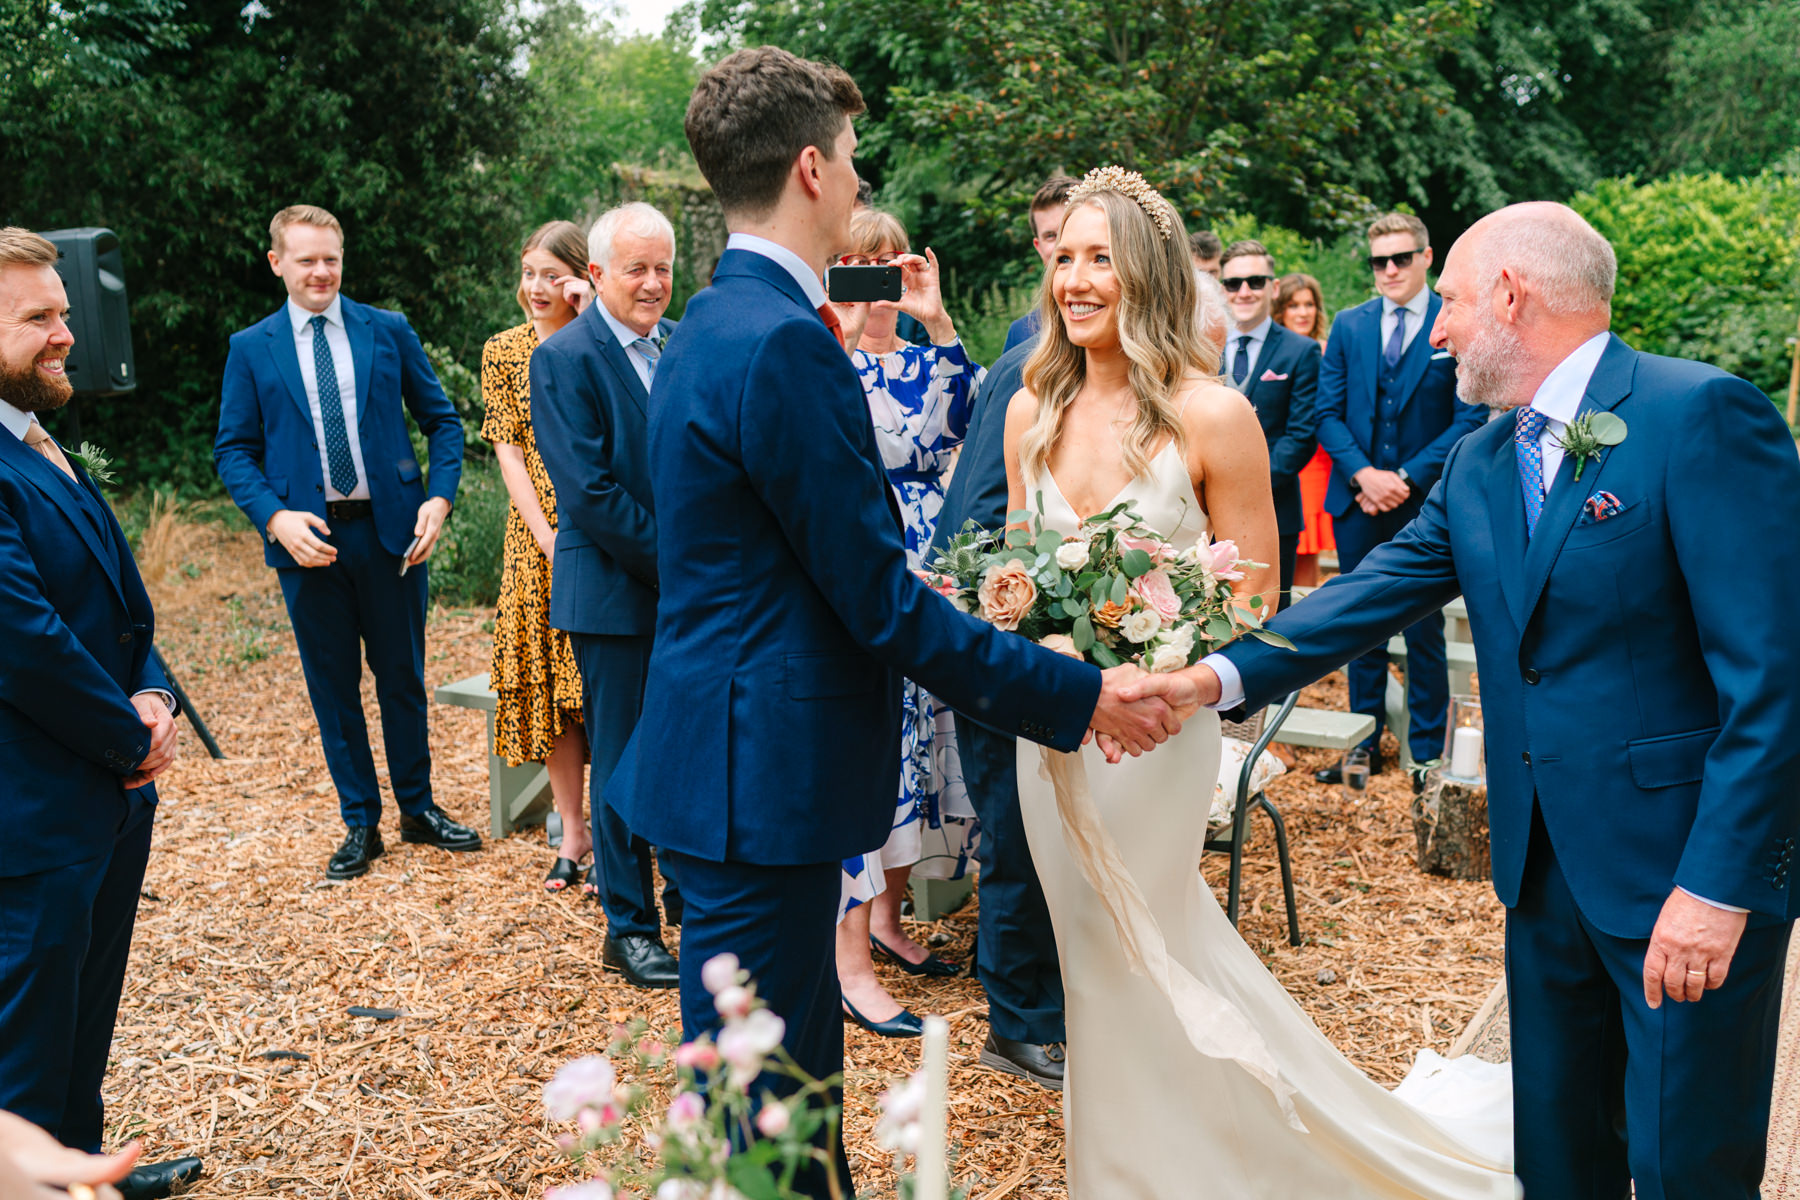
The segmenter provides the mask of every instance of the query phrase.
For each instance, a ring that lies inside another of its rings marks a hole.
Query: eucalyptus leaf
[[[1091,620],[1087,616],[1083,615],[1076,618],[1071,631],[1071,635],[1076,649],[1084,654],[1096,644],[1094,630]]]
[[[1603,411],[1592,413],[1589,418],[1589,428],[1595,440],[1605,446],[1616,446],[1625,440],[1628,430],[1626,422],[1614,413]]]
[[[1126,575],[1134,580],[1149,572],[1154,565],[1151,555],[1141,549],[1129,548],[1121,554],[1121,566]]]
[[[1091,649],[1091,653],[1097,664],[1105,668],[1115,667],[1123,664],[1123,660],[1110,648],[1102,643],[1096,642]]]
[[[1294,651],[1295,647],[1291,641],[1279,633],[1259,628],[1249,631],[1248,636],[1252,637],[1271,645]]]
[[[1025,523],[1031,520],[1033,514],[1027,509],[1020,509],[1009,512],[1006,517],[1006,523],[1015,525]]]
[[[1110,599],[1114,605],[1123,605],[1128,597],[1129,585],[1124,575],[1116,575],[1111,578]]]
[[[1037,534],[1035,546],[1039,553],[1047,556],[1053,555],[1062,542],[1062,537],[1057,531],[1046,529]]]
[[[1032,540],[1029,533],[1020,529],[1011,529],[1006,536],[1006,546],[1016,548],[1029,546]]]

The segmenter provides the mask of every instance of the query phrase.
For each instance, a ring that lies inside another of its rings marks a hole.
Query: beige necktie
[[[77,478],[69,461],[62,450],[44,428],[34,420],[29,426],[24,437],[25,444],[34,449],[55,465],[73,482]]]

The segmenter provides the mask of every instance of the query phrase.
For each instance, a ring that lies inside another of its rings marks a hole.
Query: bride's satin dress
[[[1071,1200],[1355,1200],[1402,1197],[1485,1198],[1514,1195],[1510,1164],[1490,1136],[1488,1155],[1457,1136],[1453,1119],[1427,1115],[1363,1075],[1333,1047],[1231,926],[1197,869],[1220,755],[1219,718],[1204,710],[1156,751],[1109,766],[1094,745],[1066,757],[1020,740],[1017,780],[1029,842],[1052,915],[1065,985],[1067,1032],[1067,1167]],[[1171,444],[1114,500],[1129,499],[1144,522],[1184,548],[1209,531],[1179,453]],[[1502,1146],[1510,1144],[1510,1092],[1490,1076],[1472,1104],[1454,1082],[1431,1090],[1490,1129],[1503,1113]],[[1026,484],[1028,499],[1042,491],[1046,526],[1071,533],[1079,520],[1047,472]],[[1063,779],[1061,803],[1049,776]]]

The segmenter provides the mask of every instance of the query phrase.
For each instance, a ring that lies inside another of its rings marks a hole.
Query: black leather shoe
[[[139,1165],[115,1186],[124,1200],[155,1200],[183,1193],[203,1172],[203,1161],[197,1157],[183,1157],[169,1161]]]
[[[1315,772],[1314,777],[1318,783],[1336,786],[1343,784],[1342,771],[1342,761],[1338,764]],[[1380,753],[1370,754],[1370,773],[1371,777],[1382,773],[1386,764]]]
[[[679,961],[655,938],[638,935],[628,935],[617,938],[607,935],[603,949],[603,965],[618,970],[636,987],[651,989],[677,988],[679,984]]]
[[[328,862],[326,873],[329,880],[346,880],[362,876],[369,871],[372,860],[385,852],[379,829],[373,826],[349,826],[343,842]]]
[[[451,851],[471,851],[481,849],[481,838],[475,831],[450,819],[441,809],[433,806],[417,814],[402,814],[400,819],[401,837],[404,843],[424,844]]]
[[[980,1064],[1003,1072],[1025,1078],[1052,1090],[1063,1091],[1066,1055],[1065,1045],[1059,1042],[1041,1045],[999,1037],[990,1031],[979,1057]]]
[[[894,1038],[921,1038],[923,1031],[923,1022],[917,1015],[903,1008],[899,1014],[892,1018],[880,1022],[872,1021],[862,1016],[846,998],[841,1001],[845,1018],[864,1029],[883,1037]]]

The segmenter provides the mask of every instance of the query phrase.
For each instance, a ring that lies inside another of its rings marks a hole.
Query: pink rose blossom
[[[564,1064],[544,1089],[544,1102],[548,1114],[555,1120],[571,1120],[584,1110],[604,1108],[612,1103],[616,1078],[611,1062],[603,1056],[591,1055]]]
[[[768,1103],[758,1112],[755,1123],[758,1129],[766,1138],[777,1138],[789,1128],[791,1121],[789,1110],[783,1103]]]
[[[1168,543],[1156,537],[1141,537],[1128,534],[1120,534],[1117,539],[1117,544],[1123,549],[1136,549],[1145,552],[1157,563],[1164,561],[1169,547]]]
[[[666,1117],[666,1125],[672,1132],[681,1133],[692,1129],[705,1118],[705,1105],[700,1095],[694,1092],[684,1092],[675,1097],[669,1106]]]
[[[715,995],[739,983],[740,963],[736,956],[728,953],[722,953],[708,960],[702,967],[702,981],[709,994]]]
[[[1175,592],[1167,574],[1160,568],[1156,568],[1139,577],[1134,583],[1131,590],[1149,609],[1156,613],[1164,628],[1171,627],[1181,612],[1181,601]]]
[[[1235,569],[1239,558],[1238,550],[1233,540],[1226,540],[1212,543],[1208,550],[1210,557],[1209,566],[1215,577],[1221,580],[1234,582],[1244,578],[1244,572]]]
[[[700,1072],[709,1072],[717,1068],[721,1060],[715,1045],[710,1041],[696,1041],[683,1044],[676,1049],[673,1060],[677,1066]]]
[[[732,985],[716,993],[714,1004],[719,1014],[728,1020],[741,1019],[749,1014],[753,1006],[753,996],[749,989],[740,985]]]

